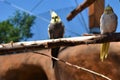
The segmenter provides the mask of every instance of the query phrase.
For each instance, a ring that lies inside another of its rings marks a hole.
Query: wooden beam
[[[107,42],[115,42],[120,41],[120,33],[115,33],[111,34],[98,35],[86,36],[77,37],[69,38],[65,38],[57,39],[45,40],[37,41],[21,42],[12,43],[11,45],[11,43],[5,44],[1,44],[0,47],[0,54],[8,53],[9,51],[9,53],[12,52],[17,52],[15,53],[19,52],[23,52],[26,51],[24,52],[30,51],[34,51],[42,49],[52,48],[60,46],[73,46],[87,44],[95,44]]]
[[[80,4],[73,10],[67,15],[67,19],[68,21],[72,20],[75,16],[86,8],[96,1],[97,0],[84,0],[84,2]]]
[[[104,0],[96,0],[93,4],[89,6],[89,25],[90,29],[95,27],[99,27],[100,23],[100,18],[104,10]]]

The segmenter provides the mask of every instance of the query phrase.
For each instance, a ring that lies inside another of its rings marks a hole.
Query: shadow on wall
[[[27,53],[16,54],[6,55],[1,55],[0,58],[0,80],[55,80],[53,72],[50,66],[51,62],[50,59],[51,61],[51,59],[45,56],[39,54],[31,53],[33,52],[29,52]],[[44,50],[44,52],[48,54],[48,50]]]
[[[23,65],[17,69],[13,68],[15,69],[11,69],[6,72],[5,75],[1,76],[1,79],[0,80],[48,80],[46,75],[42,68],[40,66],[28,65]]]

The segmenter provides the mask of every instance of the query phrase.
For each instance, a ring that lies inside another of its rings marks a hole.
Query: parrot
[[[64,25],[60,18],[55,11],[50,11],[51,15],[51,19],[49,24],[48,27],[48,34],[50,39],[54,39],[63,38],[64,34]],[[57,58],[58,56],[60,47],[56,47],[51,49],[51,53],[52,57],[53,57]],[[52,58],[53,68],[54,66],[54,65],[56,61],[56,60]]]
[[[101,15],[100,22],[100,33],[103,34],[110,34],[115,32],[116,30],[118,21],[116,20],[118,20],[117,16],[114,12],[111,6],[109,5],[108,4],[104,10],[103,14]],[[110,42],[104,42],[106,43],[102,43],[100,47],[101,48],[100,51],[100,57],[101,61],[102,61],[107,58],[110,44]]]

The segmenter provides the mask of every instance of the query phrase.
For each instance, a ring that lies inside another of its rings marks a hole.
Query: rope
[[[33,53],[35,53],[43,55],[56,60],[62,62],[67,65],[80,70],[86,71],[90,73],[94,74],[107,80],[113,80],[108,77],[102,74],[96,72],[83,67],[81,67],[77,65],[72,64],[68,62],[61,59],[50,56],[46,54],[34,51]]]
[[[31,10],[31,12],[37,8],[40,4],[40,2],[41,4],[43,0],[40,0]]]
[[[1,1],[17,9],[27,13],[31,15],[33,15],[40,19],[41,19],[46,22],[49,23],[49,20],[41,16],[35,14],[30,11],[29,11],[18,6],[5,0],[3,0]]]
[[[88,30],[87,25],[83,16],[81,12],[80,15],[82,19],[82,21],[81,21],[79,17],[80,22],[84,22],[83,23],[83,25],[84,25],[87,32],[89,32],[89,28]],[[78,4],[77,0],[75,0],[76,5],[78,6]]]

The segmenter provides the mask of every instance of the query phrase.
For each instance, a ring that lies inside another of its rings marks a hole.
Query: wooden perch
[[[83,0],[85,1],[72,11],[70,12],[72,13],[68,14],[67,19],[69,21],[73,19],[76,15],[89,6],[94,2],[97,0]]]
[[[11,43],[5,44],[1,44],[0,47],[0,54],[11,52],[18,52],[23,51],[21,52],[26,51],[31,51],[50,48],[61,46],[74,46],[84,44],[91,44],[107,42],[115,42],[120,41],[120,33],[115,33],[111,34],[98,35],[88,36],[83,36],[79,37],[65,38],[56,39],[46,40],[35,41],[21,42],[12,43],[11,45]]]

